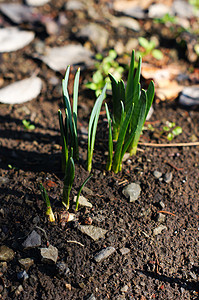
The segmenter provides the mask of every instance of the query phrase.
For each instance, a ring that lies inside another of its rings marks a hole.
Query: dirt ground
[[[136,156],[130,157],[124,162],[122,171],[117,174],[105,171],[107,144],[107,122],[103,105],[98,127],[92,172],[93,176],[86,185],[90,189],[81,193],[93,204],[92,208],[79,207],[75,221],[64,224],[57,220],[55,224],[49,222],[45,213],[45,206],[38,187],[39,181],[44,184],[48,192],[54,211],[59,214],[62,208],[61,201],[63,185],[63,175],[61,171],[61,144],[57,110],[63,107],[62,100],[61,81],[65,72],[55,72],[40,61],[32,57],[36,44],[44,33],[40,27],[34,43],[16,52],[1,54],[0,72],[3,86],[31,75],[36,70],[43,83],[42,91],[37,98],[24,104],[12,105],[0,104],[0,243],[14,250],[14,258],[5,265],[0,262],[0,299],[7,299],[117,299],[198,299],[199,290],[198,285],[199,268],[198,261],[198,235],[199,147],[185,145],[198,139],[198,111],[185,109],[179,106],[178,99],[163,102],[154,100],[154,112],[147,124],[151,124],[155,130],[144,130],[140,143],[177,144],[171,147],[150,147],[139,144]],[[80,159],[76,166],[75,181],[70,198],[77,194],[80,185],[88,175],[86,168],[86,140],[81,133],[88,127],[88,117],[95,100],[95,94],[80,84],[78,111],[79,115]],[[81,13],[63,11],[63,1],[54,1],[38,10],[43,14],[52,16],[56,19],[61,12],[65,13],[69,21],[65,29],[61,27],[59,34],[63,37],[61,43],[55,35],[45,37],[46,44],[55,46],[66,43],[69,38],[74,42],[74,37],[70,32]],[[64,263],[68,270],[65,274],[61,273],[56,264],[46,264],[41,261],[39,248],[23,249],[22,243],[34,229],[41,237],[41,247],[46,247],[50,244],[58,249],[58,262]],[[92,225],[108,230],[105,237],[95,241],[79,230],[79,225],[87,224],[92,219]],[[174,122],[182,128],[182,133],[170,142],[160,133],[166,121]],[[124,186],[134,182],[140,184],[141,190],[140,197],[132,204],[122,193]],[[19,280],[17,274],[24,269],[19,265],[19,259],[28,257],[34,259],[34,264],[27,270],[28,278],[24,280]],[[108,247],[115,247],[115,252],[98,264],[94,259],[95,254]],[[91,78],[92,70],[84,69],[81,73],[81,83]],[[22,122],[25,118],[35,125],[34,131],[25,130]],[[178,57],[178,63],[197,68],[184,58]],[[163,176],[159,179],[154,177],[154,171],[160,171]],[[167,184],[164,175],[172,173],[172,178]],[[167,54],[172,48],[162,46],[162,51]],[[103,0],[93,4],[94,8],[104,4]],[[81,21],[90,20],[90,16],[84,14]],[[55,77],[59,80],[55,86],[50,79]],[[116,33],[106,25],[108,29],[116,39]],[[21,27],[30,28],[31,24],[22,24]],[[155,228],[163,228],[157,235]],[[125,40],[131,34],[126,30]],[[73,80],[74,68],[70,79]],[[9,22],[5,17],[5,24]]]

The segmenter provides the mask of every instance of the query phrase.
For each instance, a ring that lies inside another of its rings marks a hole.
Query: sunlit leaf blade
[[[101,108],[102,104],[103,101],[105,96],[106,88],[107,85],[105,85],[100,96],[97,99],[94,106],[90,117],[88,131],[88,144],[87,163],[87,168],[90,173],[91,170],[93,153],[94,149],[95,138],[96,134],[97,126],[98,121]]]
[[[83,188],[86,184],[88,181],[93,175],[92,174],[88,176],[81,186],[78,192],[76,200],[76,207],[75,209],[77,212],[79,204],[79,199],[81,192]]]
[[[132,116],[133,108],[133,106],[132,106],[127,113],[127,114],[121,127],[120,130],[118,138],[116,145],[115,153],[114,155],[113,164],[112,168],[115,173],[116,173],[120,170],[121,160],[122,147],[123,147],[125,137],[126,133],[130,120]]]
[[[62,144],[62,168],[63,172],[64,172],[68,162],[68,146],[67,131],[64,127],[62,114],[61,111],[62,110],[58,110],[59,123],[60,127],[61,136]]]
[[[146,111],[145,120],[147,116],[153,101],[155,92],[155,89],[153,81],[151,81],[146,92],[147,100]]]
[[[109,138],[108,155],[106,167],[106,170],[109,171],[110,171],[112,166],[113,152],[113,140],[112,135],[111,120],[108,108],[107,103],[105,103],[105,107],[107,116],[108,124],[109,134]]]
[[[137,150],[137,146],[142,130],[145,120],[146,110],[146,106],[147,98],[146,91],[142,89],[140,98],[140,102],[139,109],[137,112],[138,115],[137,124],[134,137],[132,142],[130,146],[130,153],[131,155],[135,155]]]

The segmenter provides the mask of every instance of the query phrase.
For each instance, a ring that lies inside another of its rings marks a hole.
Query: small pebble
[[[121,288],[121,292],[125,292],[125,294],[128,290],[128,285],[125,285],[125,286]]]
[[[51,244],[48,248],[41,248],[40,251],[42,259],[43,262],[51,264],[49,263],[55,263],[57,262],[58,254],[58,250],[57,248],[52,246]]]
[[[25,270],[17,273],[17,278],[20,280],[26,280],[30,277],[29,276]]]
[[[160,223],[164,223],[165,221],[165,215],[161,213],[159,213],[157,219],[158,222]]]
[[[41,246],[41,237],[34,229],[31,233],[26,239],[23,243],[22,245],[25,249],[30,248],[38,247]]]
[[[113,247],[108,247],[102,250],[94,256],[94,260],[99,263],[100,262],[105,259],[107,258],[117,250]]]
[[[164,176],[164,182],[169,183],[172,181],[173,175],[171,172],[170,173],[166,173]]]
[[[158,180],[160,177],[162,177],[162,172],[160,172],[156,170],[153,172],[153,174]]]
[[[119,250],[122,255],[126,255],[126,254],[130,253],[130,249],[128,248],[124,248],[126,247],[122,248]]]
[[[167,229],[167,227],[163,225],[159,225],[158,227],[153,230],[153,234],[156,235],[161,234],[161,232],[165,229]]]

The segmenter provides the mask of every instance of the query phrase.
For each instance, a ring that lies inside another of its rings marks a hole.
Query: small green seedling
[[[90,82],[86,83],[86,87],[90,89],[95,91],[96,96],[100,95],[102,89],[105,85],[107,82],[107,89],[110,90],[111,88],[111,84],[110,80],[108,76],[109,73],[112,73],[114,77],[118,80],[120,80],[123,72],[124,72],[124,68],[121,66],[119,64],[116,60],[117,54],[115,50],[111,49],[109,52],[108,56],[104,58],[101,54],[97,54],[96,57],[97,61],[95,65],[96,71],[93,75],[92,80],[92,82]]]
[[[88,181],[93,175],[92,174],[88,176],[81,186],[78,192],[76,200],[76,205],[75,209],[77,212],[79,204],[79,199],[81,192],[83,188],[86,184]]]
[[[41,182],[39,185],[39,188],[43,199],[45,203],[47,208],[46,213],[46,214],[49,218],[50,223],[51,222],[55,222],[55,217],[51,207],[51,205],[48,194],[47,194],[46,190],[42,184]]]
[[[28,130],[34,130],[35,128],[35,126],[34,125],[30,123],[31,122],[24,119],[23,121],[22,119],[22,124],[23,124],[25,129]]]
[[[165,126],[163,126],[163,131],[162,129],[161,134],[166,134],[169,141],[173,140],[174,137],[182,133],[182,128],[180,126],[176,126],[175,122],[171,122],[167,121]]]
[[[138,39],[139,43],[144,49],[144,51],[137,51],[136,56],[137,59],[139,59],[139,57],[143,57],[142,58],[147,55],[150,54],[156,59],[159,60],[163,59],[163,54],[160,50],[156,49],[155,50],[156,45],[154,41],[152,40],[148,41],[147,39],[143,37],[139,37]]]
[[[139,57],[138,66],[135,74],[134,75],[135,67],[135,50],[132,53],[126,88],[123,81],[123,80],[118,81],[110,74],[109,74],[112,86],[112,104],[113,108],[112,117],[110,115],[107,104],[105,105],[109,129],[109,145],[108,158],[106,168],[108,170],[112,170],[116,173],[120,171],[122,166],[122,160],[125,153],[129,151],[131,155],[135,155],[137,150],[137,145],[148,113],[154,97],[154,84],[151,80],[147,92],[143,89],[141,90],[140,80],[141,70],[141,57]],[[113,143],[115,139],[115,147],[114,158],[113,155]],[[111,125],[114,129],[112,131]]]
[[[154,19],[155,24],[156,23],[165,24],[176,24],[177,22],[176,17],[168,13],[166,13],[163,17]]]

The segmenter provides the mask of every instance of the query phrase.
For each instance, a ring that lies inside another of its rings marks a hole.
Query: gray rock
[[[25,270],[17,273],[17,278],[20,280],[26,280],[30,277],[29,276]]]
[[[172,181],[173,175],[170,171],[168,174],[167,172],[164,176],[164,182],[169,183]]]
[[[107,43],[109,36],[109,35],[108,31],[101,26],[97,24],[93,23],[90,23],[84,27],[77,33],[77,37],[90,40],[97,49],[99,51],[101,51],[107,47]]]
[[[40,250],[42,262],[50,264],[52,263],[56,263],[57,262],[58,254],[58,249],[55,247],[51,245],[47,248],[41,248]]]
[[[113,247],[108,247],[102,250],[94,256],[94,260],[97,262],[101,262],[103,260],[107,258],[117,250]]]
[[[24,22],[30,22],[34,20],[35,18],[32,9],[24,5],[22,5],[18,3],[4,3],[0,5],[0,9],[4,15],[10,19],[13,22],[17,24],[20,24]]]
[[[24,269],[28,270],[30,267],[31,266],[34,264],[34,260],[30,258],[24,258],[26,259],[21,259],[20,258],[19,263]]]
[[[156,235],[161,234],[162,231],[168,228],[164,225],[159,225],[158,227],[153,230],[153,233],[156,237]]]
[[[180,17],[189,18],[193,17],[194,15],[194,11],[193,6],[188,3],[188,2],[181,0],[175,0],[173,3],[172,9],[174,14],[175,14]]]
[[[122,287],[120,291],[126,293],[127,292],[129,288],[128,285],[126,285]]]
[[[104,237],[107,232],[107,230],[97,227],[96,227],[92,225],[81,225],[78,227],[81,232],[87,235],[93,239],[95,241],[99,240],[100,238],[104,238]]]
[[[162,172],[160,172],[157,170],[156,169],[153,173],[153,174],[158,180],[161,176],[162,178]]]
[[[142,8],[137,6],[138,7],[133,6],[132,8],[126,9],[125,9],[122,11],[125,15],[130,16],[137,19],[144,19],[146,16],[146,14]]]
[[[155,4],[154,4],[149,7],[148,16],[151,18],[162,18],[165,14],[170,13],[171,13],[170,7],[166,5],[159,3]]]
[[[158,222],[160,223],[164,223],[165,221],[165,215],[161,213],[159,213],[157,219]]]
[[[41,237],[34,229],[31,233],[26,239],[23,243],[22,245],[25,249],[30,248],[38,247],[41,246]]]
[[[4,261],[6,262],[10,261],[14,258],[15,254],[13,250],[4,245],[0,246],[0,261]]]
[[[76,65],[82,63],[86,64],[87,66],[93,64],[93,60],[91,59],[92,55],[93,55],[91,51],[83,47],[82,45],[78,44],[68,45],[67,46],[50,48],[46,49],[46,55],[40,57],[41,60],[46,63],[49,67],[55,71],[59,71],[63,70],[69,65]]]
[[[116,28],[123,27],[130,29],[136,32],[139,32],[141,30],[140,25],[138,21],[132,18],[128,17],[117,17],[119,18],[113,17],[111,20],[112,26]]]
[[[75,0],[69,0],[65,5],[65,9],[68,10],[84,10],[86,8],[85,4],[81,1]]]
[[[199,85],[195,85],[197,86],[193,86],[184,88],[179,98],[179,104],[185,107],[186,108],[194,108],[199,107]]]
[[[68,267],[66,263],[62,262],[58,262],[57,264],[56,262],[56,267],[60,276],[65,276],[69,274],[70,273],[70,269]]]
[[[123,190],[122,192],[126,198],[130,198],[130,202],[135,202],[138,198],[139,197],[141,192],[141,188],[139,184],[135,183],[130,183],[132,184],[127,185]]]
[[[165,203],[162,201],[160,201],[159,204],[162,209],[166,208],[165,207]]]
[[[125,255],[130,253],[130,249],[128,248],[122,247],[124,248],[122,248],[119,250],[122,255]]]

